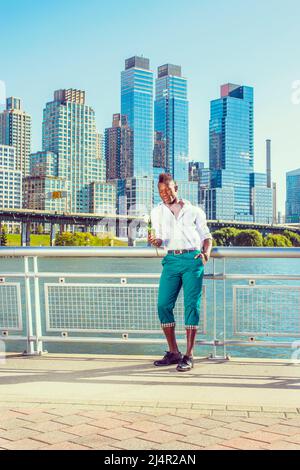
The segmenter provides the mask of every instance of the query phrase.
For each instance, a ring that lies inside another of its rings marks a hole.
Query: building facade
[[[123,157],[123,169],[127,176],[121,179],[117,189],[118,199],[118,210],[127,210],[127,213],[145,213],[145,208],[150,211],[153,203],[153,149],[154,139],[153,116],[153,73],[150,69],[150,64],[149,59],[143,57],[135,56],[125,60],[125,69],[121,74],[121,115],[127,117],[127,124],[132,133],[130,137],[131,141],[131,147],[125,160]],[[146,189],[147,193],[143,193]]]
[[[221,97],[211,102],[209,129],[209,155],[211,175],[211,188],[233,188],[234,193],[233,208],[230,208],[229,212],[234,214],[234,220],[245,221],[251,222],[253,219],[251,212],[250,193],[250,184],[249,175],[253,172],[254,164],[253,142],[254,138],[253,127],[253,88],[251,87],[231,84],[221,85]],[[215,197],[222,197],[222,192],[218,191],[214,192]],[[216,203],[216,206],[222,207],[222,203]],[[216,215],[211,218],[217,218]]]
[[[160,133],[160,141],[165,142],[165,156],[164,160],[166,172],[171,173],[176,181],[188,181],[189,169],[189,134],[187,88],[187,79],[182,77],[181,67],[173,64],[166,64],[158,67],[158,75],[156,81],[155,106],[155,119],[154,123],[155,131]],[[156,166],[164,166],[160,164]]]
[[[22,171],[21,172],[24,177],[29,174],[29,158],[31,150],[31,116],[26,113],[22,108],[22,104],[20,98],[10,97],[6,99],[6,108],[0,115],[0,144],[12,146],[15,148],[16,170]]]
[[[206,212],[207,219],[212,220],[222,220],[233,221],[235,216],[234,211],[234,191],[233,187],[225,187],[221,188],[217,188],[205,189],[200,188],[200,204]]]
[[[300,168],[286,173],[286,213],[285,217],[286,223],[300,223]]]
[[[99,181],[106,181],[106,169],[105,152],[104,135],[98,132],[96,132],[96,157],[99,162],[99,173],[98,177]]]
[[[128,121],[128,125],[133,132],[133,153],[132,174],[130,177],[152,177],[153,151],[153,73],[150,69],[149,59],[142,57],[135,56],[125,60],[125,69],[121,74],[121,114],[127,116]]]
[[[92,182],[90,186],[91,190],[91,194],[90,199],[91,202],[90,211],[95,214],[116,214],[116,184],[113,182],[97,181],[99,182]]]
[[[105,149],[106,171],[106,179],[109,180],[129,178],[133,176],[133,131],[129,128],[127,116],[119,114],[114,114],[113,117],[112,127],[105,129]]]
[[[30,176],[25,177],[23,181],[23,193],[24,207],[28,209],[52,211],[57,212],[70,212],[70,182],[64,178],[58,176],[58,155],[52,152],[46,151],[45,152],[41,151],[30,155]]]
[[[16,150],[14,147],[0,144],[0,207],[3,209],[18,209],[22,208],[22,172],[16,168]]]
[[[200,182],[200,178],[201,172],[204,168],[204,163],[199,161],[190,161],[189,164],[189,181],[195,181]]]
[[[99,138],[97,135],[94,110],[85,103],[85,92],[80,90],[69,89],[55,91],[54,96],[54,100],[46,104],[43,116],[43,151],[50,151],[56,154],[58,158],[58,177],[64,179],[69,182],[70,188],[69,207],[71,212],[86,213],[90,212],[91,202],[91,191],[90,184],[95,181],[99,181],[100,176],[103,171],[103,159],[99,158],[102,154],[99,151]]]
[[[273,193],[272,188],[268,187],[268,175],[264,173],[259,173],[255,172],[250,174],[250,195],[251,213],[253,216],[253,222],[271,224],[273,223]]]

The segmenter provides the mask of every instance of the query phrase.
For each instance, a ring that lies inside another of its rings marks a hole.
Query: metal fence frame
[[[129,341],[137,343],[163,343],[165,338],[129,338],[125,331],[120,338],[80,337],[76,336],[72,337],[67,334],[59,336],[43,336],[40,303],[40,289],[39,282],[41,278],[58,278],[61,283],[65,278],[76,279],[83,278],[96,279],[109,277],[118,279],[123,278],[132,279],[141,276],[145,279],[158,279],[160,274],[152,274],[114,273],[109,275],[97,273],[78,273],[40,272],[38,268],[38,258],[69,258],[73,257],[90,258],[98,257],[117,258],[162,258],[165,254],[163,249],[122,247],[118,248],[104,247],[43,247],[37,248],[31,247],[9,248],[0,248],[0,258],[11,257],[24,259],[24,273],[0,273],[1,279],[12,278],[23,278],[25,283],[26,325],[26,335],[8,335],[9,331],[2,331],[2,340],[7,341],[16,341],[25,340],[27,344],[26,354],[30,355],[43,354],[43,342],[89,342],[108,343]],[[257,341],[254,337],[247,340],[227,340],[226,335],[226,280],[293,280],[300,281],[300,268],[299,275],[249,274],[226,274],[226,258],[300,258],[300,248],[259,248],[217,247],[212,250],[212,273],[205,274],[205,279],[213,280],[213,338],[197,341],[197,344],[208,345],[212,346],[211,358],[227,358],[227,353],[226,349],[227,345],[250,346],[291,347],[292,342],[284,341]],[[217,339],[217,312],[216,281],[223,281],[223,336],[222,341]],[[223,259],[222,272],[216,273],[216,259]],[[222,354],[218,357],[217,348],[222,348]],[[32,296],[34,296],[35,309],[32,308]],[[29,269],[29,259],[33,264],[33,269]],[[33,280],[33,292],[31,292],[31,280]]]

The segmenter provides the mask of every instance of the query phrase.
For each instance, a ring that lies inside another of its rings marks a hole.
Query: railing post
[[[31,296],[30,285],[29,268],[28,257],[24,256],[24,261],[25,285],[25,292],[26,312],[26,316],[27,338],[27,349],[25,354],[30,355],[35,355],[34,344],[32,339],[33,333],[32,315]]]
[[[226,287],[225,278],[223,281],[223,355],[218,356],[217,351],[217,346],[219,342],[217,338],[217,309],[216,286],[216,282],[215,277],[216,273],[215,268],[216,261],[213,257],[213,343],[214,343],[213,347],[213,351],[209,358],[211,360],[222,360],[229,359],[226,353],[226,343],[225,345],[226,339]],[[223,276],[225,276],[225,258],[223,258]]]
[[[50,225],[50,246],[52,247],[54,245],[55,235],[55,225],[56,224],[52,223]]]
[[[39,278],[37,277],[38,271],[38,261],[36,255],[33,259],[34,269],[34,287],[35,309],[35,319],[36,341],[36,351],[39,355],[43,353],[43,343],[41,339],[42,335],[41,319],[40,302],[40,301]]]
[[[226,258],[223,258],[223,344],[224,342],[223,349],[223,355],[224,359],[230,359],[227,355],[226,341],[227,339],[227,332],[226,328],[227,328],[226,301],[226,276],[225,278],[226,272]]]
[[[217,330],[217,318],[216,299],[216,291],[215,268],[215,264],[216,262],[214,257],[213,260],[213,307],[213,338],[214,342],[216,342]],[[215,345],[213,347],[213,353],[212,358],[216,358],[217,354],[217,349]]]
[[[30,222],[22,222],[21,227],[21,245],[24,246],[30,246]]]

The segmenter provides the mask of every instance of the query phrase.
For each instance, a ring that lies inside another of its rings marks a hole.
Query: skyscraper
[[[16,149],[13,147],[5,145],[0,145],[0,207],[6,209],[10,209],[14,208],[19,209],[22,207],[22,175],[21,171],[16,169]]]
[[[188,118],[187,81],[182,75],[180,66],[171,64],[166,64],[159,67],[156,82],[155,115],[155,120],[154,127],[160,138],[160,141],[165,141],[165,155],[164,162],[166,171],[172,174],[176,181],[188,181],[189,175],[189,169],[188,162],[189,158],[188,127],[189,127]],[[158,166],[155,161],[153,165]]]
[[[189,164],[189,181],[193,181],[200,182],[200,178],[201,172],[204,168],[204,163],[199,161],[190,161]]]
[[[121,114],[127,116],[129,126],[133,132],[133,161],[132,176],[137,177],[152,177],[153,153],[153,72],[150,70],[149,59],[142,57],[135,56],[125,60],[125,69],[121,74]]]
[[[96,134],[96,157],[99,162],[100,168],[100,172],[98,176],[98,180],[101,181],[106,181],[106,165],[104,147],[104,135],[98,132]]]
[[[90,184],[95,181],[99,181],[101,174],[101,167],[103,163],[99,157],[99,141],[97,142],[97,135],[94,110],[89,106],[85,104],[85,92],[80,90],[71,89],[54,91],[54,100],[46,104],[43,117],[43,150],[52,152],[56,154],[58,158],[58,177],[66,179],[70,184],[70,208],[71,212],[89,212],[91,205],[91,191]]]
[[[211,176],[211,188],[233,188],[234,198],[227,201],[233,201],[234,207],[230,209],[226,208],[226,212],[234,215],[234,219],[242,221],[252,221],[250,198],[250,175],[253,171],[254,165],[253,142],[253,88],[247,86],[243,86],[231,84],[221,85],[221,97],[211,102],[211,107],[209,129],[209,153]],[[217,191],[215,195],[222,198],[222,191]],[[215,214],[210,214],[210,218],[216,218]],[[221,218],[221,214],[219,210],[219,218]],[[218,206],[218,200],[215,205]]]
[[[268,187],[268,173],[262,173],[254,172],[250,174],[250,193],[251,213],[253,216],[253,221],[259,223],[264,223],[269,224],[273,223],[273,191],[271,187]]]
[[[300,168],[286,173],[286,223],[300,223]]]
[[[114,114],[113,117],[112,127],[105,129],[105,148],[106,170],[106,174],[107,180],[128,178],[133,176],[133,132],[128,125],[128,117],[120,114]]]
[[[135,56],[125,60],[125,69],[121,74],[121,115],[127,117],[129,127],[132,132],[132,150],[128,153],[127,157],[125,173],[131,175],[119,180],[117,192],[118,198],[118,211],[125,211],[126,213],[145,214],[149,212],[152,206],[153,182],[153,73],[150,69],[149,59],[143,57]]]
[[[23,176],[29,175],[29,158],[31,150],[31,116],[26,113],[22,108],[20,98],[10,97],[6,101],[6,108],[0,115],[0,144],[12,146],[15,148],[16,170],[20,170]]]

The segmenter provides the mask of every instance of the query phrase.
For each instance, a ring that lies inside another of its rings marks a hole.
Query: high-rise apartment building
[[[52,211],[57,212],[69,212],[70,208],[70,188],[69,181],[62,177],[58,176],[58,155],[49,151],[36,152],[30,155],[30,176],[25,177],[23,181],[23,195],[24,207],[28,209]]]
[[[54,96],[54,100],[46,104],[43,117],[43,151],[49,151],[55,153],[58,159],[58,177],[62,178],[70,182],[70,190],[69,205],[71,212],[89,212],[91,205],[91,191],[90,184],[95,181],[99,181],[101,174],[101,168],[103,164],[101,160],[99,150],[99,138],[97,135],[94,110],[85,103],[85,92],[80,90],[69,89],[55,91]]]
[[[104,135],[98,132],[96,134],[96,157],[98,161],[99,159],[99,171],[98,180],[101,181],[106,181],[106,163],[105,159],[104,140]]]
[[[133,132],[128,125],[128,117],[120,114],[114,114],[113,117],[112,127],[105,129],[105,149],[106,171],[106,180],[121,179],[133,177]]]
[[[0,144],[0,208],[7,209],[11,209],[15,208],[18,209],[22,208],[22,175],[21,171],[16,168],[16,150],[14,147]]]
[[[29,158],[31,150],[31,116],[26,113],[22,108],[21,100],[19,98],[9,97],[6,101],[6,108],[0,115],[0,144],[12,146],[15,148],[16,170],[22,171],[21,172],[24,177],[29,174]]]

